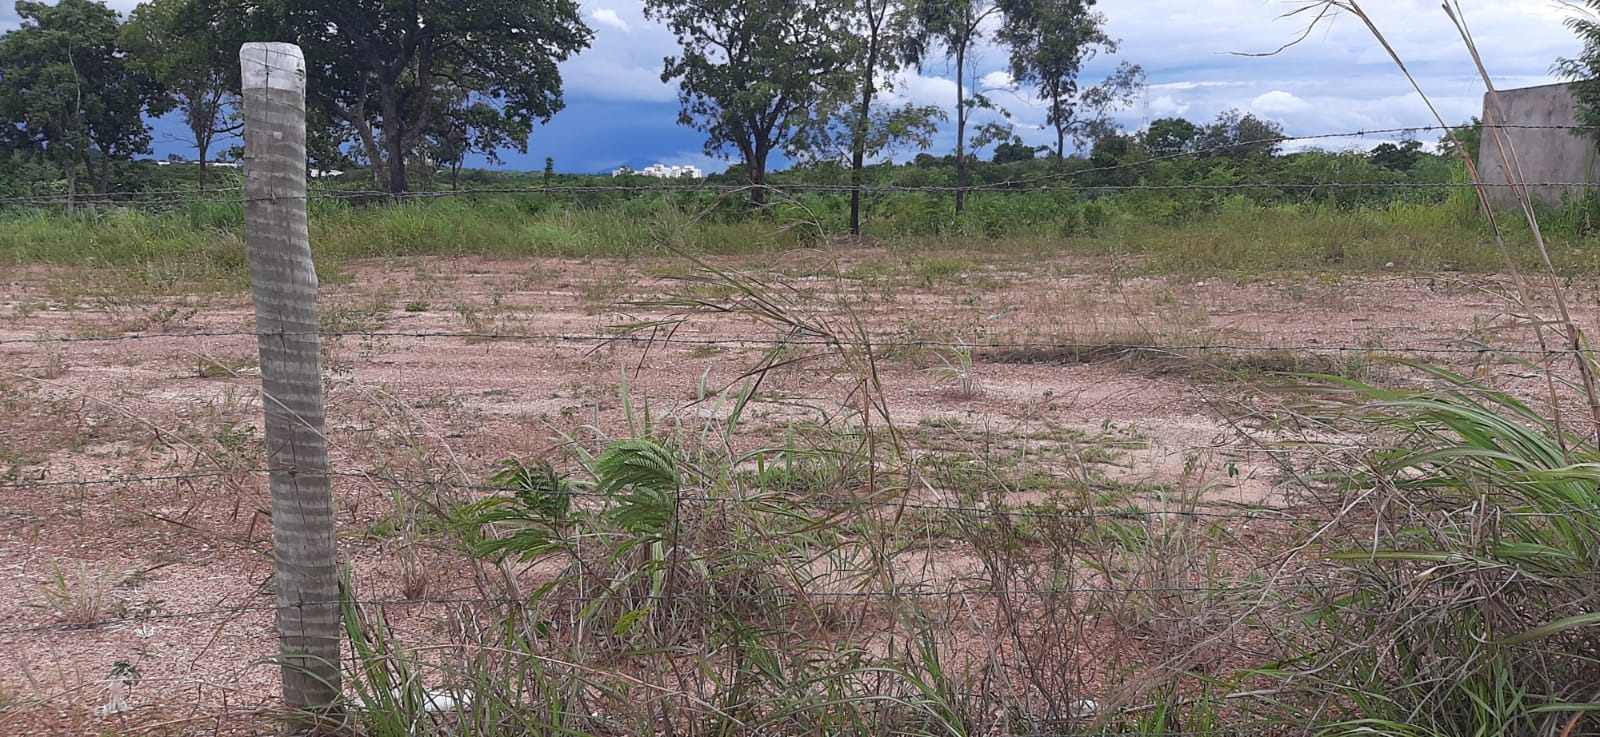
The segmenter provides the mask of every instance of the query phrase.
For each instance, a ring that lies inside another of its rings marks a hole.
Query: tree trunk
[[[1065,169],[1064,143],[1066,136],[1066,128],[1062,125],[1056,125],[1057,140],[1056,147],[1056,156],[1057,158],[1056,167],[1059,171]]]
[[[68,216],[74,215],[76,207],[76,199],[77,161],[70,159],[64,165],[64,176],[67,187],[66,211]]]
[[[286,726],[292,735],[315,733],[321,720],[332,717],[341,696],[340,647],[341,597],[328,466],[318,327],[317,283],[309,246],[306,191],[305,65],[299,47],[284,43],[248,43],[240,50],[245,124],[244,193],[248,252],[255,304],[272,509],[280,665],[285,703],[299,713]]]
[[[398,194],[406,192],[408,188],[405,155],[405,145],[400,115],[398,92],[392,85],[387,85],[379,92],[382,96],[381,105],[383,113],[383,142],[388,173],[388,190],[390,194]]]
[[[747,166],[750,182],[752,186],[751,197],[752,204],[759,206],[765,206],[767,199],[767,194],[765,185],[766,163],[767,153],[758,150],[747,162]]]
[[[98,167],[91,166],[92,184],[93,192],[98,200],[105,200],[109,187],[109,173],[111,165],[111,152],[104,148],[99,148],[100,159]]]
[[[198,162],[198,185],[201,190],[206,188],[208,177],[207,165],[209,148],[215,132],[215,121],[217,114],[217,106],[211,103],[203,93],[190,93],[183,95],[183,104],[185,118],[196,146]]]
[[[876,68],[879,42],[877,29],[875,25],[870,31],[861,102],[853,135],[851,161],[850,233],[858,238],[861,234],[861,222],[860,215],[864,174],[864,161],[866,144],[870,123],[870,108],[875,91],[873,75]]]
[[[963,43],[956,46],[956,80],[958,89],[957,114],[956,171],[957,176],[955,198],[955,211],[958,215],[965,210],[966,189],[968,181],[965,150],[965,131],[967,123],[967,110],[964,93],[964,81],[966,45]]]
[[[386,161],[388,177],[388,191],[392,194],[398,194],[406,192],[408,188],[404,145],[397,137],[390,140],[386,132],[385,146],[387,150],[386,155]]]
[[[199,170],[198,175],[199,189],[205,189],[208,181],[208,169],[207,165],[210,140],[210,136],[197,136],[197,149]]]

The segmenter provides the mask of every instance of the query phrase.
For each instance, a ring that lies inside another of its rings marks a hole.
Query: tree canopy
[[[981,94],[972,94],[968,84],[968,66],[972,54],[985,35],[985,29],[992,20],[1004,18],[1004,10],[997,0],[923,0],[919,7],[917,32],[910,38],[905,51],[908,58],[926,62],[935,44],[944,48],[953,66],[957,93],[955,104],[956,140],[955,158],[956,178],[955,209],[959,214],[965,207],[965,187],[969,186],[967,132],[974,108],[990,106],[990,102]]]
[[[1251,113],[1243,113],[1235,109],[1230,109],[1219,114],[1215,121],[1201,129],[1194,142],[1195,150],[1202,154],[1240,159],[1255,156],[1271,156],[1277,153],[1284,138],[1282,124],[1260,118]]]
[[[832,20],[842,9],[837,0],[645,0],[646,14],[665,23],[680,40],[680,54],[665,59],[662,81],[679,80],[680,122],[706,134],[705,151],[711,155],[733,150],[742,158],[755,203],[764,202],[768,157],[792,141],[813,110],[826,107],[847,89],[848,78],[840,73],[852,59],[852,41],[847,29]]]
[[[1571,14],[1565,21],[1565,25],[1575,33],[1583,44],[1583,48],[1577,57],[1558,59],[1551,68],[1554,73],[1572,82],[1572,88],[1578,107],[1579,122],[1588,126],[1600,126],[1600,0],[1582,0],[1591,12]],[[1589,134],[1600,141],[1600,129],[1592,128]]]
[[[1065,161],[1065,139],[1075,130],[1093,122],[1080,119],[1079,110],[1088,95],[1080,96],[1078,79],[1084,64],[1100,53],[1115,53],[1118,43],[1103,32],[1104,17],[1090,9],[1095,0],[1012,0],[999,38],[1010,48],[1010,71],[1017,82],[1035,86],[1047,107],[1046,119],[1057,135],[1054,150],[1057,162]],[[1104,109],[1130,94],[1137,70],[1131,69],[1117,74],[1094,90],[1096,99]]]
[[[1140,137],[1140,141],[1153,155],[1167,157],[1173,156],[1192,151],[1195,143],[1201,132],[1201,128],[1186,118],[1159,118],[1151,122]]]
[[[177,110],[190,134],[198,154],[200,187],[207,184],[207,165],[213,145],[219,137],[240,129],[237,113],[239,102],[237,49],[244,39],[223,37],[215,26],[191,23],[190,0],[147,0],[134,9],[120,33],[120,42],[128,51],[131,66],[161,84],[164,99],[160,105]]]
[[[573,0],[415,0],[404,4],[382,0],[195,0],[214,27],[246,30],[300,44],[307,61],[309,102],[357,142],[375,168],[384,169],[391,193],[408,190],[407,160],[432,130],[452,117],[448,105],[463,99],[486,106],[474,109],[473,118],[478,129],[523,151],[535,123],[545,121],[564,106],[558,62],[587,47],[592,36]]]
[[[13,147],[36,149],[59,168],[67,184],[70,206],[80,169],[91,173],[95,192],[106,192],[111,162],[149,151],[150,133],[141,115],[148,105],[159,112],[160,104],[153,104],[158,88],[154,81],[131,68],[118,42],[120,17],[104,4],[90,0],[60,0],[56,5],[22,0],[14,5],[23,25],[0,38],[0,116],[11,123],[2,133]]]

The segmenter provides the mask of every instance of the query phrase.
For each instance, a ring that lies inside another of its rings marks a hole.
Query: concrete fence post
[[[335,709],[340,693],[340,582],[336,559],[333,510],[328,467],[318,325],[318,285],[309,247],[305,115],[306,69],[301,49],[287,43],[248,43],[240,50],[245,141],[244,170],[245,219],[260,361],[272,511],[280,662],[284,699],[290,708],[320,715]]]

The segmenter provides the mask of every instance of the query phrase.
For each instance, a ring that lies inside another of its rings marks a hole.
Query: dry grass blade
[[[1496,89],[1455,0],[1448,0],[1440,5],[1460,35],[1479,71],[1487,90],[1489,105],[1486,111],[1485,130],[1502,160],[1509,184],[1529,225],[1545,268],[1547,286],[1558,309],[1563,341],[1567,350],[1581,351],[1583,340],[1581,330],[1572,318],[1560,281],[1545,243],[1531,196],[1524,183],[1516,153],[1507,132],[1496,126],[1506,119]],[[1480,207],[1488,221],[1501,257],[1516,286],[1520,307],[1531,312],[1536,309],[1535,293],[1516,266],[1488,195],[1488,183],[1484,181],[1467,148],[1463,146],[1397,50],[1377,24],[1356,0],[1319,0],[1290,14],[1299,13],[1318,6],[1317,22],[1333,16],[1333,11],[1342,11],[1359,19],[1389,56],[1427,106],[1441,128],[1448,131],[1462,157],[1477,188]],[[1596,383],[1592,363],[1578,352],[1576,362],[1592,423],[1591,434],[1600,438],[1600,387]],[[1546,384],[1551,415],[1560,421],[1560,402],[1555,380],[1549,369],[1557,357],[1553,353],[1546,358]],[[1543,328],[1545,320],[1534,319],[1533,330],[1542,352],[1551,353]]]

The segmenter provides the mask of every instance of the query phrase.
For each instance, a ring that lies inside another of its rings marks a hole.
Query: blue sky
[[[1305,41],[1273,57],[1246,57],[1236,52],[1267,52],[1300,35],[1307,18],[1285,14],[1312,3],[1301,0],[1099,0],[1109,33],[1123,41],[1119,54],[1098,59],[1083,73],[1085,82],[1097,81],[1124,59],[1145,67],[1149,88],[1120,119],[1131,130],[1147,119],[1178,115],[1200,122],[1233,107],[1282,123],[1291,136],[1426,125],[1433,121],[1424,105],[1358,19],[1340,16],[1316,29]],[[584,0],[583,14],[596,33],[594,46],[563,65],[568,107],[534,133],[527,155],[507,155],[507,168],[541,169],[546,155],[554,158],[559,171],[589,172],[608,169],[626,161],[692,164],[720,172],[730,161],[705,156],[701,134],[677,125],[676,86],[659,81],[662,59],[677,49],[669,31],[643,18],[642,0]],[[1512,88],[1553,82],[1548,69],[1557,57],[1575,55],[1582,46],[1561,21],[1576,11],[1559,0],[1459,0],[1496,85]],[[1437,0],[1367,0],[1364,5],[1449,121],[1463,121],[1480,111],[1483,84]],[[1018,131],[1028,143],[1042,144],[1054,138],[1044,127],[1044,110],[1027,90],[1010,88],[1003,51],[990,47],[979,51],[975,71],[1018,124]],[[954,105],[953,71],[937,60],[919,72],[906,73],[893,80],[896,96],[922,104]],[[157,154],[186,153],[173,126],[160,125],[157,132]],[[1372,146],[1382,137],[1320,141],[1322,147]],[[953,130],[942,130],[932,151],[945,154],[953,145]],[[0,29],[16,26],[14,7],[0,7]],[[110,5],[125,13],[138,3],[132,0],[111,0]]]

